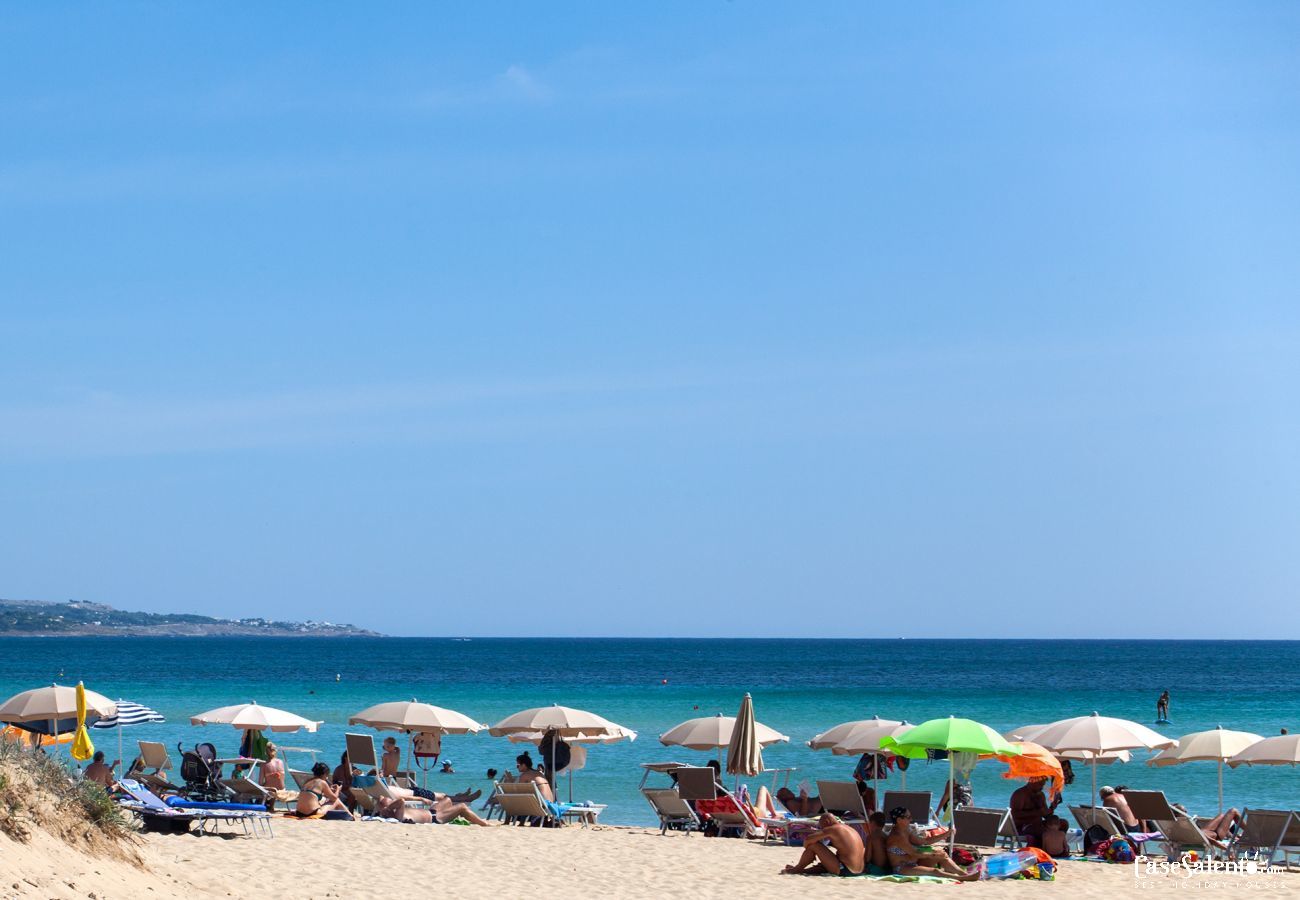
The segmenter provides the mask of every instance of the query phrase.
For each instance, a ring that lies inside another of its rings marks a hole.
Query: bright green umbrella
[[[910,759],[925,758],[929,750],[947,750],[950,767],[950,776],[948,784],[948,809],[954,813],[952,791],[956,773],[952,753],[971,753],[979,755],[996,754],[1002,756],[1019,756],[1021,751],[988,726],[968,719],[949,717],[927,721],[897,736],[883,738],[880,743],[881,748]],[[955,842],[955,814],[953,820],[954,827],[950,829],[950,853]]]

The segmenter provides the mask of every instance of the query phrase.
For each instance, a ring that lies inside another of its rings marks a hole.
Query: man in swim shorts
[[[821,874],[826,873],[843,876],[863,875],[865,867],[865,848],[861,837],[856,830],[844,824],[834,815],[828,813],[821,816],[818,821],[819,830],[808,835],[804,840],[804,850],[798,862],[785,867],[783,874]]]

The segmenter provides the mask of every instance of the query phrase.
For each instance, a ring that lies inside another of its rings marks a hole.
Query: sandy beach
[[[87,856],[42,833],[25,845],[0,836],[0,897],[112,900],[145,897],[389,898],[434,892],[449,896],[511,898],[572,895],[637,898],[746,896],[835,897],[963,893],[991,898],[1039,896],[1100,898],[1137,891],[1170,896],[1205,890],[1251,890],[1253,896],[1293,897],[1300,893],[1300,876],[1292,874],[1194,877],[1172,876],[1138,878],[1132,865],[1064,862],[1055,882],[994,881],[965,884],[894,884],[858,879],[782,876],[777,871],[796,856],[792,848],[734,839],[711,839],[637,828],[549,829],[404,826],[375,822],[336,823],[275,820],[275,839],[147,835],[138,842],[140,863]]]

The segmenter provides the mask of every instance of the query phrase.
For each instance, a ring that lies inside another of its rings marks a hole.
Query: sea
[[[33,687],[79,682],[113,699],[129,699],[157,709],[167,722],[120,729],[127,759],[135,755],[137,739],[164,741],[179,764],[178,748],[210,740],[222,754],[236,754],[240,734],[230,727],[189,725],[190,715],[249,700],[325,722],[317,732],[276,735],[292,768],[309,768],[314,756],[334,766],[343,751],[348,717],[377,702],[414,699],[453,709],[490,724],[524,708],[558,704],[592,711],[638,732],[636,741],[591,747],[584,768],[559,781],[560,797],[608,804],[602,822],[646,826],[656,821],[638,789],[647,762],[674,761],[699,764],[721,755],[660,745],[658,735],[690,717],[736,713],[746,692],[752,695],[758,720],[791,738],[764,751],[765,766],[778,771],[745,780],[752,786],[850,778],[855,760],[809,749],[807,740],[840,722],[877,716],[916,722],[950,715],[975,719],[999,731],[1097,712],[1144,723],[1170,737],[1219,726],[1269,736],[1300,727],[1300,642],[1265,641],[540,639],[446,638],[49,637],[0,639],[0,699]],[[1217,768],[1212,762],[1153,769],[1139,752],[1131,763],[1100,767],[1097,783],[1161,789],[1196,813],[1217,811]],[[520,746],[484,733],[445,738],[442,759],[451,761],[455,774],[427,773],[427,784],[436,791],[491,790],[486,770],[511,771]],[[1291,767],[1245,767],[1224,772],[1225,802],[1236,807],[1300,808],[1300,772]],[[1016,783],[1001,778],[1006,766],[988,760],[977,765],[972,782],[977,805],[1004,805]],[[948,764],[918,761],[906,772],[908,790],[943,790]],[[1076,781],[1064,792],[1070,804],[1087,803],[1092,786],[1089,770],[1078,764]],[[118,730],[91,730],[92,739],[112,758],[118,755]],[[1156,699],[1163,689],[1171,692],[1170,725],[1154,725]],[[896,772],[881,787],[901,787]]]

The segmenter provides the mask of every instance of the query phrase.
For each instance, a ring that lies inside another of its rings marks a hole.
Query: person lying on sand
[[[338,792],[328,779],[330,772],[328,765],[323,762],[317,762],[312,768],[312,778],[308,780],[299,792],[296,803],[296,811],[299,816],[311,816],[321,811],[348,810]]]
[[[964,881],[978,880],[979,875],[977,871],[968,872],[959,867],[942,849],[918,850],[910,830],[912,819],[911,812],[902,806],[892,809],[889,815],[894,828],[886,840],[886,848],[893,871],[901,876],[925,875]]]
[[[450,822],[457,818],[462,818],[474,825],[489,827],[494,825],[478,815],[465,803],[457,803],[446,795],[441,795],[430,807],[418,806],[411,802],[412,798],[395,797],[380,801],[376,809],[378,815],[383,818],[392,818],[408,824],[436,822],[443,824]]]
[[[782,870],[783,874],[828,874],[846,876],[863,874],[865,867],[865,847],[857,831],[841,822],[836,816],[826,813],[818,819],[819,830],[808,835],[803,842],[805,848],[796,864],[787,866]]]

